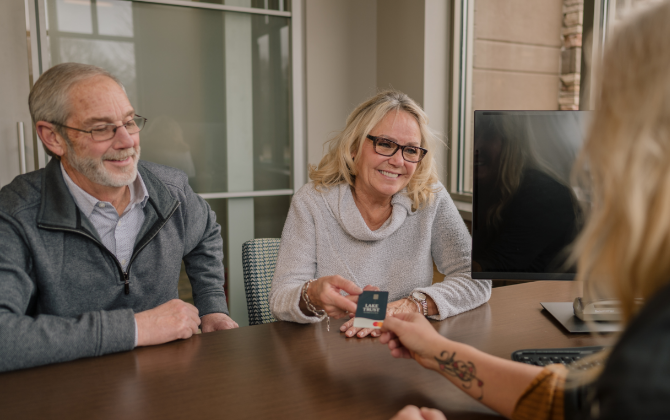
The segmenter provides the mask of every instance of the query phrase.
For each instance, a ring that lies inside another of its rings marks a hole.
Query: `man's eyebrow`
[[[106,117],[92,117],[83,121],[82,124],[86,126],[101,122],[104,123],[113,123],[113,119]],[[135,110],[131,108],[123,117],[124,119],[130,116],[135,114]]]

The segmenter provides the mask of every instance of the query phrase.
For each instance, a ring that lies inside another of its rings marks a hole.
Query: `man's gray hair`
[[[33,124],[42,121],[59,124],[65,124],[71,113],[71,105],[69,95],[72,88],[78,83],[89,78],[97,76],[104,76],[113,80],[123,88],[123,86],[117,78],[107,71],[97,66],[79,63],[63,63],[52,67],[41,75],[33,87],[29,96],[29,107]],[[69,141],[64,129],[56,124],[55,131]],[[58,158],[50,151],[44,146],[46,153],[53,157]]]

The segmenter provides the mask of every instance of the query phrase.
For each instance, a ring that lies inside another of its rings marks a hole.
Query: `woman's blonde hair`
[[[328,142],[328,151],[317,167],[310,165],[309,172],[310,179],[314,181],[314,185],[317,190],[343,183],[348,183],[353,189],[355,181],[356,173],[355,159],[351,155],[360,156],[364,141],[370,132],[388,113],[402,111],[409,113],[418,123],[421,135],[421,146],[429,151],[424,159],[419,163],[407,186],[407,194],[413,200],[413,209],[420,209],[433,200],[434,194],[434,185],[438,180],[436,165],[433,155],[437,138],[428,126],[428,117],[418,104],[405,94],[395,90],[387,90],[379,93],[358,106],[347,118],[345,129]]]
[[[602,92],[599,105],[594,115],[589,135],[575,166],[576,185],[585,190],[591,201],[586,224],[575,245],[573,254],[578,266],[577,280],[584,281],[584,293],[592,298],[613,297],[620,300],[624,322],[628,324],[636,312],[635,298],[640,297],[647,300],[670,281],[670,24],[670,3],[666,2],[643,12],[617,29],[613,38],[609,41],[602,64],[601,77]]]

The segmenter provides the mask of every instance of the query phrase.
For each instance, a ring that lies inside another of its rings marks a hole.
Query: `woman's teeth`
[[[399,177],[398,176],[398,174],[388,172],[381,170],[380,169],[380,173],[388,177],[395,178]]]

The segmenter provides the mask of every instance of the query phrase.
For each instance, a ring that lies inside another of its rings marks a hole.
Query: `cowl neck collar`
[[[322,191],[321,194],[328,208],[343,230],[356,239],[364,241],[376,241],[384,239],[393,234],[405,221],[407,217],[415,214],[416,212],[412,210],[412,201],[407,195],[406,189],[404,189],[393,196],[391,201],[392,209],[391,215],[380,228],[374,231],[370,230],[363,218],[354,201],[352,192],[350,187],[347,183],[342,183]]]

